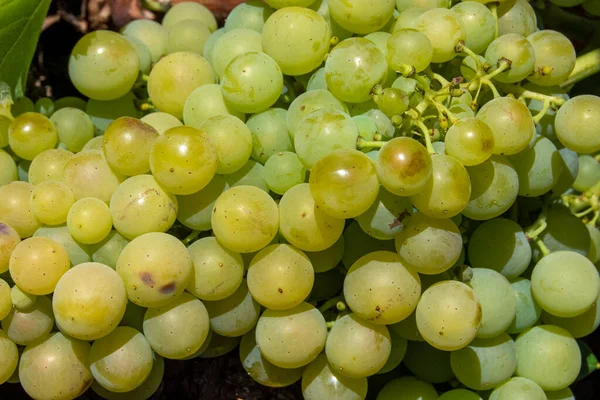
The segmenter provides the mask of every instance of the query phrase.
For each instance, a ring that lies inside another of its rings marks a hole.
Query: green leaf
[[[582,363],[579,375],[575,381],[580,381],[600,368],[599,362],[597,358],[594,354],[592,349],[582,340],[578,339],[577,342],[580,348],[581,353]]]
[[[51,0],[0,0],[0,82],[5,82],[13,89],[15,94],[23,93],[23,86],[27,79],[28,72],[35,50],[43,22],[49,8]]]

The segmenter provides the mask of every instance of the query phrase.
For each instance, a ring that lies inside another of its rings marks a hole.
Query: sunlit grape
[[[58,140],[56,128],[50,119],[41,114],[29,112],[21,115],[14,119],[9,127],[8,134],[8,141],[12,150],[20,157],[26,160],[33,160],[37,155],[46,150],[52,149],[56,144]]]
[[[395,138],[386,143],[379,152],[376,159],[376,167],[378,179],[385,188],[392,193],[401,196],[411,196],[423,190],[432,173],[432,160],[424,146],[412,138],[403,137],[401,138]]]

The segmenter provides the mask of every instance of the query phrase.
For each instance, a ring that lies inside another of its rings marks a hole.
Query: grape
[[[262,52],[263,50],[261,34],[251,29],[241,28],[239,29],[226,30],[224,34],[215,42],[211,55],[210,61],[218,77],[221,78],[227,66],[238,56],[251,52]]]
[[[373,2],[364,0],[328,0],[329,9],[332,19],[336,22],[343,28],[353,33],[366,34],[377,31],[384,27],[392,17],[395,8],[395,4],[394,0],[382,0],[377,2]]]
[[[436,284],[424,291],[416,308],[416,321],[419,332],[428,343],[441,350],[457,350],[466,346],[475,338],[482,319],[482,307],[474,291],[466,285],[457,281],[444,281]]]
[[[251,295],[245,280],[242,280],[237,289],[230,295],[223,299],[215,301],[208,301],[204,303],[208,312],[212,331],[221,335],[229,337],[235,337],[244,335],[252,329],[256,324],[259,318],[261,306]]]
[[[586,228],[587,228],[590,235],[590,246],[587,257],[592,263],[596,264],[600,259],[600,231],[595,225],[585,224]]]
[[[263,165],[253,160],[249,160],[240,170],[226,176],[227,184],[231,187],[246,185],[254,186],[268,193],[269,191],[263,176],[264,169]]]
[[[448,381],[454,377],[450,360],[452,352],[443,351],[436,348],[425,342],[409,341],[407,351],[405,356],[403,362],[410,372],[414,374],[417,378],[433,383],[443,383]],[[431,368],[433,364],[437,368]]]
[[[9,268],[9,263],[10,257],[16,246],[22,241],[17,231],[8,224],[0,220],[0,274],[6,272]]]
[[[540,386],[532,380],[521,377],[514,377],[499,386],[490,394],[489,400],[546,400],[547,398],[544,392]]]
[[[378,127],[372,119],[365,115],[360,115],[352,117],[358,129],[359,137],[365,140],[370,141],[375,140],[375,136],[378,132]],[[372,151],[378,152],[379,149],[375,150],[372,148],[361,148],[361,152],[362,151],[368,154]],[[372,157],[374,162],[376,157]]]
[[[33,101],[27,97],[22,96],[12,100],[14,101],[10,108],[11,114],[16,117],[26,112],[33,112],[35,109]]]
[[[136,98],[132,93],[129,93],[117,99],[109,101],[100,101],[91,99],[89,100],[85,111],[92,120],[95,127],[95,135],[102,135],[111,122],[120,117],[126,116],[139,118],[141,116],[135,104]]]
[[[390,118],[384,114],[381,110],[377,109],[375,104],[373,103],[372,107],[367,111],[363,114],[372,120],[377,126],[378,132],[382,137],[387,140],[391,139],[395,136],[396,129],[392,123]]]
[[[257,161],[263,164],[273,155],[279,152],[286,152],[293,151],[293,145],[287,130],[287,110],[279,108],[272,108],[264,111],[249,118],[246,124],[252,136],[252,158]]]
[[[47,335],[52,330],[54,323],[51,300],[45,296],[38,296],[34,304],[29,308],[25,310],[19,310],[14,307],[2,321],[2,328],[13,342],[19,345],[28,345]]]
[[[168,34],[167,45],[165,51],[166,55],[181,51],[196,53],[200,55],[203,55],[204,46],[208,38],[212,33],[202,21],[189,19],[187,20],[181,21],[175,25],[169,27]]]
[[[187,2],[183,2],[175,5],[166,13],[162,22],[163,26],[169,28],[180,23],[182,21],[190,19],[202,21],[211,31],[215,31],[217,28],[217,22],[215,17],[207,7],[199,3]]]
[[[349,378],[336,372],[328,362],[327,357],[322,353],[312,362],[306,368],[302,376],[302,395],[305,400],[320,400],[324,399],[333,400],[361,400],[366,399],[368,382],[366,378]]]
[[[201,358],[214,358],[219,357],[228,353],[238,347],[242,338],[240,337],[230,337],[222,336],[214,332],[210,331],[210,342],[206,348],[199,356]],[[205,343],[203,347],[207,344]]]
[[[95,198],[83,198],[74,203],[68,212],[67,223],[67,227],[71,236],[77,241],[86,244],[94,244],[106,239],[112,228],[112,218],[110,210],[106,204],[100,200]]]
[[[149,125],[157,131],[159,135],[163,135],[168,129],[184,125],[178,119],[171,115],[167,113],[159,112],[154,112],[149,114],[148,114],[141,118],[141,121]],[[201,87],[212,86],[210,85],[205,85]]]
[[[377,400],[408,400],[412,399],[429,400],[437,400],[439,396],[434,386],[430,383],[423,381],[411,376],[406,376],[392,380],[387,383],[381,390],[377,396]]]
[[[244,114],[237,111],[224,99],[218,84],[206,84],[195,89],[188,97],[185,103],[183,113],[183,118],[186,124],[191,127],[200,128],[205,121],[212,117],[223,115],[232,115],[244,121]]]
[[[159,307],[164,306],[180,295],[189,284],[193,266],[191,255],[182,243],[176,238],[168,234],[155,232],[144,234],[132,240],[123,250],[118,260],[116,270],[125,284],[129,300],[138,305],[145,307]]]
[[[486,60],[493,66],[499,65],[502,59],[506,59],[510,64],[510,68],[494,77],[497,81],[507,83],[513,83],[518,82],[526,78],[534,71],[535,61],[535,54],[534,49],[530,42],[523,36],[518,34],[508,33],[497,38],[490,44],[486,50],[485,55]]]
[[[148,93],[154,105],[159,111],[166,112],[180,119],[182,118],[185,101],[188,97],[196,88],[206,84],[215,83],[215,74],[209,62],[203,57],[195,53],[187,52],[177,52],[168,55],[162,58],[156,63],[151,72],[148,81]]]
[[[441,63],[449,61],[459,54],[455,51],[456,46],[466,38],[466,29],[459,14],[453,12],[453,11],[441,8],[433,8],[419,15],[414,23],[414,28],[427,36],[433,46],[433,53],[432,62],[437,63]]]
[[[109,266],[114,269],[116,269],[117,261],[123,249],[129,242],[128,240],[123,237],[116,231],[112,230],[103,240],[95,244],[90,251],[92,254],[92,260]]]
[[[15,181],[0,187],[0,221],[7,224],[17,232],[22,239],[30,236],[39,228],[40,223],[35,217],[30,206],[30,198],[34,188],[30,183]]]
[[[115,191],[111,198],[110,209],[115,229],[125,238],[132,239],[148,232],[164,232],[168,230],[176,219],[178,208],[177,197],[166,191],[151,175],[139,175],[125,180]]]
[[[30,204],[31,210],[37,220],[43,224],[52,225],[57,225],[65,223],[67,219],[67,215],[71,207],[75,202],[75,197],[71,189],[61,181],[48,180],[40,183],[39,185],[35,186],[31,194]]]
[[[330,92],[325,89],[318,89],[307,92],[300,95],[290,104],[286,117],[287,128],[290,136],[293,141],[297,131],[301,122],[309,115],[318,110],[325,109],[328,114],[332,114],[336,116],[341,115],[346,115],[348,111],[347,107],[343,102],[339,100]],[[348,123],[345,119],[344,122]]]
[[[201,124],[200,128],[206,135],[216,150],[217,156],[217,168],[216,172],[220,174],[230,174],[242,168],[249,159],[252,152],[252,136],[249,129],[240,119],[230,115],[220,115],[209,118]],[[209,157],[203,156],[200,161],[203,161]]]
[[[306,170],[304,166],[300,161],[296,153],[286,151],[277,153],[271,156],[266,162],[263,176],[268,187],[274,192],[282,195],[293,187],[304,182],[306,177]]]
[[[211,220],[213,232],[218,241],[225,247],[236,252],[245,253],[258,251],[268,244],[276,235],[279,227],[279,217],[276,203],[267,193],[253,186],[241,185],[227,190],[219,196],[214,206]]]
[[[209,315],[203,303],[198,299],[186,292],[167,303],[156,308],[149,308],[146,312],[143,325],[144,335],[155,352],[166,358],[181,359],[191,356],[200,348],[206,339],[209,331]]]
[[[140,72],[147,75],[150,71],[152,66],[152,55],[149,49],[146,44],[139,39],[135,37],[131,36],[123,36],[132,46],[136,52],[139,62],[140,68],[139,66]],[[85,102],[83,107],[81,111],[85,111]]]
[[[103,147],[104,155],[109,166],[118,173],[127,176],[131,176],[143,174],[150,171],[149,157],[152,146],[159,135],[155,129],[146,123],[137,119],[129,117],[121,117],[112,122],[108,127],[104,133]]]
[[[582,4],[582,8],[588,13],[594,16],[600,16],[600,8],[597,2],[593,0],[585,0]]]
[[[60,110],[60,109],[69,107],[78,109],[82,111],[85,111],[87,105],[87,101],[81,98],[72,96],[64,96],[66,97],[58,98],[55,102],[56,111]],[[13,114],[14,116],[14,111]]]
[[[407,350],[408,340],[400,336],[396,333],[390,329],[389,333],[391,338],[392,345],[390,355],[386,363],[376,374],[385,374],[393,370],[399,366],[404,358]]]
[[[384,188],[380,188],[377,198],[367,211],[355,218],[363,231],[373,238],[381,240],[390,240],[396,238],[404,228],[403,220],[409,214],[409,210],[412,210],[412,205],[407,198],[393,195]]]
[[[429,217],[438,218],[450,218],[462,212],[468,204],[471,193],[471,183],[467,171],[460,162],[451,156],[437,154],[431,157],[432,163],[432,174],[421,191],[411,197],[411,201],[417,209]]]
[[[83,111],[79,109],[70,107],[65,107],[55,112],[49,120],[54,124],[58,137],[58,141],[66,146],[66,149],[73,152],[79,152],[88,141],[94,137],[94,126],[90,117]]]
[[[321,90],[327,90],[327,84],[325,74],[325,68],[321,67],[312,74],[306,87],[306,91]]]
[[[211,34],[207,39],[204,45],[203,53],[202,54],[208,61],[212,63],[212,54],[216,43],[226,32],[225,28],[220,28],[211,33]],[[231,13],[228,15],[231,16]]]
[[[256,0],[250,0],[250,1],[236,5],[227,16],[224,26],[225,31],[229,31],[234,29],[245,28],[254,30],[261,33],[265,22],[274,11],[270,6]]]
[[[465,389],[460,388],[458,389],[454,389],[446,392],[441,395],[437,400],[482,400],[482,398],[476,393],[472,391]]]
[[[101,135],[95,137],[87,142],[84,146],[82,150],[82,151],[91,150],[97,150],[102,151],[103,149],[103,139],[104,139],[103,135]]]
[[[493,14],[485,5],[472,1],[468,1],[459,3],[453,6],[451,10],[457,14],[463,23],[466,35],[465,41],[465,45],[476,54],[482,54],[485,50],[495,38],[495,19]]]
[[[12,309],[13,305],[19,310],[23,309],[21,302],[13,302],[13,291],[7,282],[0,278],[0,320],[4,319],[9,314]],[[29,302],[29,306],[33,305],[35,301],[35,296],[29,295],[34,300]],[[22,293],[16,285],[12,288],[16,288],[16,292]],[[20,298],[27,299],[27,294],[24,293]]]
[[[592,307],[583,313],[575,317],[569,318],[565,318],[557,317],[547,312],[543,313],[542,319],[545,324],[557,326],[562,328],[569,332],[574,338],[582,338],[594,332],[600,325],[600,310],[598,303],[600,299],[597,299]]]
[[[433,47],[428,37],[423,33],[409,29],[402,29],[394,32],[387,43],[387,60],[390,67],[395,70],[401,70],[404,64],[414,67],[416,72],[420,72],[429,66],[433,57]]]
[[[555,128],[557,137],[564,146],[579,153],[593,153],[600,150],[600,140],[594,127],[600,125],[600,114],[598,111],[600,107],[600,97],[591,95],[582,95],[574,97],[561,106],[555,117]]]
[[[19,379],[22,386],[28,395],[36,399],[73,399],[84,393],[94,380],[89,368],[88,355],[91,347],[88,343],[68,337],[60,332],[56,332],[35,343],[28,345],[22,354],[19,364]]]
[[[151,59],[152,63],[156,63],[165,54],[168,38],[168,29],[155,21],[147,19],[138,19],[130,22],[123,28],[122,33],[123,35],[133,37],[143,42],[151,53]]]
[[[215,202],[220,195],[228,187],[224,176],[215,174],[212,180],[201,190],[195,193],[189,195],[177,197],[179,208],[177,218],[182,224],[192,229],[202,231],[206,231],[211,229],[211,218]]]
[[[46,180],[55,180],[60,181],[62,177],[62,173],[65,165],[69,159],[73,156],[73,153],[63,149],[49,149],[36,156],[32,162],[29,169],[29,182],[33,185],[37,185]]]
[[[450,8],[450,1],[446,0],[396,0],[396,9],[401,13],[407,10],[412,9],[416,7],[422,7],[423,9],[440,8]]]
[[[461,233],[455,223],[449,219],[434,219],[419,212],[412,215],[404,225],[403,229],[395,238],[396,249],[403,263],[421,274],[433,275],[446,271],[456,263],[461,253],[463,242]]]
[[[594,265],[586,258],[580,254],[570,251],[556,251],[541,259],[534,268],[531,278],[531,287],[534,298],[544,310],[558,317],[575,317],[590,309],[597,299],[600,292],[600,278]],[[567,267],[569,274],[564,274]]]
[[[2,384],[9,380],[17,368],[19,360],[19,353],[17,347],[14,342],[12,342],[4,331],[0,330],[0,353],[2,353],[2,359],[0,362],[0,384]],[[365,383],[365,393],[366,391],[366,381]]]
[[[493,153],[495,141],[494,135],[486,123],[479,119],[471,118],[466,118],[458,121],[452,125],[446,134],[445,143],[446,154],[454,157],[465,166],[471,166],[480,164],[488,159]],[[480,3],[466,2],[460,4],[478,4]]]
[[[143,331],[143,322],[145,313],[147,309],[143,307],[141,307],[130,301],[128,301],[126,307],[124,315],[119,324],[119,326],[127,326],[135,329],[139,331]]]
[[[97,382],[106,389],[115,392],[127,392],[138,388],[150,375],[154,361],[151,347],[145,337],[138,331],[129,327],[118,327],[107,336],[98,340],[93,343],[90,351],[89,358],[91,372]]]
[[[72,190],[77,200],[88,197],[94,197],[108,203],[124,177],[120,174],[110,168],[102,152],[98,150],[86,150],[74,155],[65,163],[62,175],[62,179]]]
[[[554,251],[566,250],[578,253],[586,257],[590,248],[591,239],[589,232],[582,221],[574,216],[569,209],[564,206],[556,204],[550,207],[548,213],[546,221],[547,227],[540,237],[549,250]],[[534,259],[539,260],[538,255],[534,250]]]
[[[326,20],[320,14],[310,9],[298,7],[285,7],[270,15],[264,25],[262,32],[262,44],[265,53],[272,57],[278,64],[284,74],[294,76],[305,74],[317,69],[325,58],[330,46],[331,32]]]
[[[5,150],[0,149],[0,186],[3,186],[13,181],[18,181],[18,176],[17,166],[11,155],[4,151]]]
[[[578,158],[578,170],[575,181],[572,183],[572,187],[579,192],[585,192],[594,186],[600,179],[600,163],[591,156],[589,155],[580,155]]]
[[[16,117],[9,126],[8,135],[8,141],[13,152],[18,156],[26,160],[33,160],[38,154],[55,146],[58,140],[57,131],[52,121],[42,114],[28,112]]]
[[[350,103],[361,103],[370,99],[373,87],[386,79],[388,67],[384,54],[374,43],[367,39],[361,38],[351,38],[343,41],[333,48],[328,57],[325,64],[325,75],[328,88],[337,98]],[[355,60],[351,63],[347,63],[349,59]]]
[[[284,369],[276,366],[268,361],[261,353],[255,338],[255,330],[252,330],[243,336],[239,348],[239,356],[243,367],[250,376],[256,381],[264,386],[273,387],[283,387],[291,385],[300,379],[305,368]]]
[[[576,54],[573,45],[569,39],[561,33],[551,30],[543,30],[531,34],[527,38],[534,50],[535,56],[535,65],[534,74],[526,78],[530,81],[536,84],[544,86],[551,86],[560,84],[566,80],[574,69],[576,58]]]
[[[92,261],[90,256],[91,250],[88,246],[77,242],[73,239],[69,233],[66,225],[61,225],[59,226],[42,226],[34,233],[34,237],[46,237],[54,240],[63,246],[67,252],[72,266],[74,266],[86,262]]]
[[[73,49],[69,61],[69,77],[76,88],[83,94],[93,99],[105,101],[117,99],[131,90],[137,78],[140,67],[140,62],[134,47],[120,34],[105,30],[98,30],[87,34],[79,40]]]
[[[381,250],[394,252],[394,242],[390,240],[385,241],[376,239],[364,232],[357,221],[353,221],[344,232],[345,249],[342,260],[342,261],[347,270],[362,256],[369,253]]]
[[[500,3],[497,10],[498,18],[498,35],[500,36],[511,33],[527,36],[537,31],[537,18],[534,10],[527,0],[507,0]]]
[[[573,393],[570,388],[564,388],[564,389],[557,391],[545,392],[546,395],[548,400],[575,400]]]
[[[393,27],[391,31],[392,34],[402,29],[416,29],[416,22],[418,17],[429,9],[425,8],[417,7],[413,7],[406,10],[400,12]]]
[[[579,373],[581,358],[580,351],[576,341],[567,331],[559,327],[548,325],[539,325],[531,328],[519,335],[516,340],[518,355],[518,361],[516,375],[530,379],[538,384],[542,389],[552,391],[563,389],[573,383]]]

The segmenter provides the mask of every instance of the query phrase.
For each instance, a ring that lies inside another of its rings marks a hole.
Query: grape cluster
[[[158,389],[164,373],[164,359],[214,358],[235,350],[250,377],[263,385],[280,388],[300,381],[305,400],[361,400],[371,391],[376,399],[511,400],[574,399],[569,388],[580,372],[581,352],[576,339],[591,334],[600,324],[599,298],[600,218],[600,98],[589,94],[570,98],[566,91],[585,70],[568,38],[554,30],[537,30],[536,14],[528,1],[377,0],[252,0],[234,8],[222,29],[205,6],[185,1],[171,8],[160,22],[135,20],[120,32],[89,32],[73,48],[68,67],[72,83],[88,100],[73,98],[5,101],[0,114],[0,382],[19,382],[33,399],[74,399],[90,388],[106,399],[147,399]],[[586,0],[582,8],[597,16],[597,0]],[[567,8],[583,1],[551,0]],[[412,375],[399,376],[401,362]]]

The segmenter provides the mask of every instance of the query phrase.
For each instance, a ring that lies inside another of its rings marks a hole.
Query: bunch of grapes
[[[73,48],[68,67],[73,84],[86,98],[4,100],[0,122],[0,382],[19,382],[33,399],[74,399],[90,388],[105,399],[147,399],[160,387],[165,359],[215,358],[235,350],[249,375],[264,386],[283,387],[300,381],[305,400],[362,400],[371,392],[376,399],[511,400],[574,399],[569,388],[581,371],[581,351],[576,340],[592,333],[600,324],[599,296],[600,218],[600,98],[589,94],[569,98],[568,89],[597,66],[597,51],[577,59],[573,44],[561,32],[537,29],[536,14],[528,1],[368,0],[253,0],[235,7],[221,29],[206,7],[186,1],[171,8],[160,22],[135,20],[120,32],[89,32]],[[590,15],[599,15],[598,0],[587,0],[582,6]],[[573,6],[583,1],[552,0],[560,6]]]

